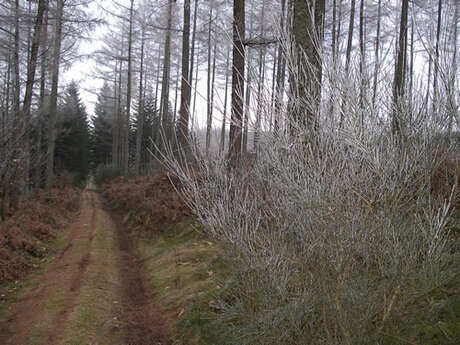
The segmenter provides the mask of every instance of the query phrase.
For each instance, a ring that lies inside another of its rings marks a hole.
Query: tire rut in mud
[[[89,206],[83,206],[77,222],[68,236],[67,245],[37,280],[11,308],[6,318],[0,321],[0,343],[17,345],[24,344],[58,344],[62,330],[66,325],[69,314],[74,308],[79,295],[81,287],[84,282],[87,269],[91,259],[92,234],[94,233],[94,225],[96,221],[96,212],[94,200],[95,196],[90,193],[84,193],[82,203]],[[90,230],[85,230],[88,226],[86,219],[90,211],[93,219]]]
[[[142,271],[142,263],[137,254],[133,241],[129,233],[118,215],[112,215],[115,224],[116,236],[120,252],[119,264],[120,274],[122,278],[122,290],[124,310],[122,317],[124,321],[124,333],[127,344],[132,345],[166,345],[171,344],[168,333],[167,321],[163,318],[159,309],[154,302],[151,290],[147,283],[147,280]]]

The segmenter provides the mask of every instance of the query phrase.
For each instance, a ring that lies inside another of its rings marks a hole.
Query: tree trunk
[[[332,7],[332,12],[333,10],[332,17],[332,32],[331,37],[332,35],[331,50],[331,54],[332,58],[333,66],[335,66],[336,58],[336,54],[335,54],[337,43],[337,33],[336,35],[337,28],[336,30],[337,24],[337,7],[336,0],[333,0]]]
[[[299,129],[309,131],[305,139],[310,142],[316,141],[316,137],[319,127],[318,116],[321,94],[321,87],[322,65],[320,52],[323,36],[323,22],[325,10],[325,1],[321,0],[315,1],[295,0],[294,3],[293,35],[297,51],[297,63],[295,75],[290,78],[294,83],[291,96],[291,105],[294,105],[293,110],[293,116],[291,124],[291,129],[297,130]]]
[[[274,122],[274,135],[278,137],[279,131],[279,120],[284,91],[285,67],[286,63],[285,54],[281,41],[278,46],[278,59],[277,63],[278,67],[277,69],[276,84],[276,104]],[[280,21],[280,26],[281,30],[285,30],[285,24],[286,0],[281,0],[281,9],[282,11]]]
[[[212,137],[212,120],[214,112],[214,103],[215,85],[216,65],[216,59],[217,51],[216,53],[217,48],[217,44],[216,42],[214,43],[212,68],[211,87],[211,109],[210,118],[208,124],[208,130],[210,134],[209,137],[209,145],[211,141],[212,140],[211,135]],[[209,151],[209,146],[208,148],[208,153]]]
[[[408,9],[408,0],[402,0],[400,28],[397,59],[396,62],[394,79],[393,94],[393,107],[392,130],[392,134],[399,139],[402,139],[402,126],[400,114],[403,109],[401,106],[404,98],[406,54],[407,29]]]
[[[433,87],[433,97],[432,112],[435,121],[437,120],[438,104],[437,105],[438,91],[438,84],[439,62],[439,47],[441,30],[442,18],[442,0],[438,0],[438,14],[437,21],[436,38],[435,53],[434,64]],[[456,49],[457,47],[453,48]]]
[[[351,9],[349,25],[347,45],[346,53],[345,70],[345,80],[348,80],[349,71],[351,58],[351,54],[353,37],[354,26],[355,6],[355,0],[351,0]],[[340,118],[339,128],[343,127],[344,115],[346,112],[346,107],[347,101],[346,103],[347,92],[345,92],[342,101],[342,105],[341,109]]]
[[[161,110],[159,109],[158,108],[158,101],[159,91],[160,79],[161,59],[161,46],[159,43],[158,48],[158,53],[156,74],[155,87],[155,99],[154,106],[155,110]],[[161,106],[161,100],[160,102],[160,108]]]
[[[412,108],[413,88],[414,66],[414,54],[415,56],[414,47],[414,21],[412,16],[411,20],[411,24],[410,53],[410,60],[409,81],[409,97],[410,109],[412,112]]]
[[[238,164],[241,158],[242,121],[243,109],[244,76],[245,58],[244,40],[245,36],[245,0],[234,0],[233,17],[233,50],[232,73],[232,99],[231,118],[229,142],[229,157],[230,165],[235,168]]]
[[[169,115],[169,90],[170,68],[171,42],[172,15],[172,8],[173,0],[169,0],[168,3],[167,26],[164,49],[164,59],[163,70],[162,85],[161,94],[162,98],[161,107],[160,132],[161,132],[159,146],[162,147],[162,144],[167,145],[167,139],[165,135],[166,123],[168,119]],[[161,140],[164,140],[165,142],[161,144]]]
[[[340,45],[340,41],[342,22],[342,16],[343,0],[340,0],[339,2],[338,15],[338,19],[336,36],[337,38],[336,45],[336,49],[334,53],[335,57],[335,59],[337,59],[339,52]]]
[[[198,58],[196,64],[195,79],[194,94],[193,99],[194,97],[193,104],[193,108],[191,114],[191,120],[192,132],[195,122],[196,109],[197,91],[198,80],[199,66],[199,61]],[[197,55],[198,57],[199,55],[199,51]]]
[[[136,144],[135,167],[135,172],[138,176],[140,172],[141,148],[142,140],[144,125],[145,118],[144,109],[144,100],[143,96],[144,92],[143,82],[144,74],[144,60],[145,38],[145,25],[146,24],[142,23],[141,42],[140,62],[139,83],[138,119],[137,120]]]
[[[375,46],[375,62],[374,73],[373,88],[372,105],[375,110],[376,108],[376,103],[377,85],[379,70],[379,59],[380,37],[381,15],[381,0],[378,0],[378,4],[377,25],[376,37]]]
[[[191,90],[191,78],[193,71],[192,67],[189,74],[189,66],[190,62],[189,60],[190,44],[189,40],[190,34],[190,0],[184,0],[184,25],[182,43],[182,67],[181,90],[181,101],[179,113],[178,135],[177,133],[179,148],[179,152],[185,157],[188,145],[188,131],[190,112]],[[198,0],[195,0],[195,7],[196,5]],[[196,26],[196,20],[193,25]]]
[[[271,111],[270,113],[269,128],[269,132],[273,134],[273,118],[275,106],[276,92],[276,76],[277,70],[278,50],[278,46],[275,46],[274,50],[273,61],[272,75],[271,94],[270,107]]]
[[[121,58],[120,62],[118,74],[118,96],[116,100],[117,104],[115,134],[115,141],[114,139],[115,151],[116,165],[119,169],[123,167],[123,150],[122,152],[123,144],[123,137],[122,132],[123,134],[122,127],[123,126],[122,119],[123,115],[122,102],[121,103],[122,97],[122,86],[123,64],[123,60]],[[121,56],[124,56],[124,41],[122,37],[121,48]]]
[[[243,118],[243,129],[242,148],[242,152],[244,155],[247,151],[247,147],[249,130],[249,120],[250,106],[252,90],[252,70],[251,65],[252,57],[251,50],[248,50],[247,55],[247,69],[246,73],[247,77],[246,84],[246,90],[244,95],[245,99],[244,111]],[[250,30],[250,36],[252,33],[252,27]]]
[[[45,104],[46,83],[47,75],[47,64],[46,64],[48,53],[47,55],[48,47],[48,18],[49,14],[48,5],[48,0],[46,0],[46,6],[44,17],[44,22],[42,28],[42,39],[41,66],[40,87],[39,104],[40,110],[38,113],[38,124],[37,133],[35,170],[35,177],[34,184],[36,188],[40,188],[42,183],[42,154],[41,150],[42,142],[42,136],[43,120],[42,118],[44,114]]]
[[[200,54],[195,54],[196,38],[197,11],[198,0],[195,0],[194,13],[193,31],[192,36],[192,41],[190,59],[190,73],[189,71],[190,87],[192,88],[193,84],[194,60],[195,56]],[[195,111],[196,103],[196,87],[198,80],[198,60],[197,62],[197,68],[195,78],[195,82],[193,107],[189,111],[189,122],[191,122],[191,128],[193,128],[193,120]],[[190,99],[190,106],[191,104],[191,97]]]
[[[174,90],[175,88],[174,105],[173,114],[172,125],[174,126],[176,122],[177,116],[176,117],[177,111],[178,96],[179,86],[179,82],[181,73],[179,64],[178,66],[177,64],[176,68],[175,85]],[[171,133],[171,135],[174,135],[176,133]]]
[[[211,42],[212,20],[213,6],[210,2],[209,20],[208,27],[208,35],[207,46],[208,50],[207,65],[207,111],[206,134],[206,155],[209,155],[210,142],[211,138],[212,116],[211,92],[211,73],[212,75],[211,66],[211,57],[212,49]]]
[[[40,36],[42,29],[43,16],[46,8],[46,4],[45,0],[39,0],[37,13],[34,26],[31,46],[27,68],[26,88],[21,115],[22,128],[21,133],[21,138],[23,138],[23,158],[21,161],[21,179],[20,183],[22,186],[22,192],[28,193],[29,186],[30,152],[30,112],[32,100],[33,86],[34,86],[37,61],[40,42]]]
[[[13,112],[13,116],[17,119],[19,118],[20,102],[20,73],[19,52],[20,36],[19,19],[20,15],[19,10],[19,0],[15,0],[15,22],[14,41],[13,64],[13,106],[12,108]],[[19,129],[19,125],[16,120],[15,126],[15,130]]]
[[[458,112],[458,108],[456,102],[456,96],[458,92],[456,88],[456,84],[457,78],[456,79],[457,67],[457,49],[454,49],[452,56],[451,70],[450,72],[451,74],[448,86],[448,95],[449,115],[450,119],[449,124],[449,132],[453,131],[452,130],[453,122],[456,121],[457,123],[457,127],[460,127],[460,120]],[[453,21],[454,32],[452,38],[454,47],[457,47],[457,29],[458,11],[459,3],[455,2],[454,6],[455,6]]]
[[[56,24],[55,27],[55,40],[53,52],[52,79],[50,102],[50,108],[48,126],[48,141],[47,156],[46,179],[46,188],[49,189],[52,187],[54,174],[53,172],[54,168],[54,157],[56,134],[56,118],[59,75],[60,57],[61,53],[62,29],[62,23],[64,0],[57,0]]]
[[[364,0],[360,0],[360,13],[359,36],[360,60],[359,64],[360,82],[359,104],[360,106],[360,125],[362,130],[364,123],[364,106],[365,84],[365,77],[366,79],[365,70],[365,47],[364,32],[365,28],[364,15]]]
[[[129,168],[129,132],[130,127],[129,123],[130,119],[131,101],[131,95],[132,73],[132,42],[133,20],[133,14],[134,0],[131,0],[130,5],[129,29],[128,44],[128,60],[127,83],[127,93],[126,114],[124,126],[123,131],[123,137],[124,141],[123,148],[123,167],[124,175],[127,176]]]
[[[121,139],[122,139],[120,134],[121,126],[121,122],[122,110],[121,106],[122,90],[122,79],[123,61],[120,59],[118,62],[115,72],[115,81],[118,77],[118,82],[116,82],[115,89],[115,100],[116,104],[115,109],[116,109],[115,114],[116,118],[114,119],[114,123],[112,129],[113,142],[112,143],[112,162],[117,168],[121,168],[121,157],[120,153]],[[121,50],[121,57],[124,53],[124,43],[122,39]]]
[[[263,82],[265,78],[265,45],[259,51],[258,81],[257,100],[256,118],[254,136],[253,143],[254,151],[257,152],[257,148],[260,137],[261,124],[262,108],[262,101]],[[261,26],[260,37],[264,37],[265,33],[264,21],[265,19],[265,0],[262,1]]]
[[[226,121],[227,109],[228,91],[228,87],[229,75],[228,71],[230,60],[230,49],[228,49],[227,54],[225,74],[225,81],[224,102],[223,117],[221,130],[220,151],[221,153],[224,152],[225,144],[225,135]]]

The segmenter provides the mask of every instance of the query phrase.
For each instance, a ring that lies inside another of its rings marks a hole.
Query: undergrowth
[[[183,194],[207,232],[218,243],[232,249],[231,275],[212,299],[196,305],[178,324],[183,344],[190,344],[191,333],[196,335],[197,344],[244,345],[297,344],[353,345],[384,344],[455,344],[460,337],[459,301],[460,295],[460,245],[457,229],[459,223],[458,163],[456,142],[444,147],[430,136],[414,135],[403,149],[386,138],[356,138],[340,134],[323,137],[316,152],[307,146],[267,136],[267,143],[259,149],[257,159],[251,163],[251,169],[229,170],[225,160],[217,157],[199,159],[202,174],[171,160],[171,166],[181,178]]]
[[[65,188],[46,191],[41,190],[32,198],[21,202],[17,211],[0,224],[0,285],[4,285],[9,282],[23,278],[34,268],[38,267],[50,254],[61,238],[61,231],[79,208],[80,200],[80,192],[73,188]]]
[[[165,231],[170,226],[176,224],[183,220],[190,218],[192,214],[190,209],[179,194],[177,192],[168,175],[162,174],[151,177],[140,177],[131,179],[127,179],[120,177],[114,180],[109,184],[105,184],[101,186],[101,191],[111,209],[122,214],[124,222],[129,222],[133,231],[138,233],[141,232],[151,235]],[[174,178],[174,182],[177,184],[178,180]]]
[[[446,196],[443,190],[429,190],[435,183],[422,184],[422,189],[415,188],[422,180],[399,175],[402,180],[367,191],[356,173],[342,166],[334,175],[320,170],[312,181],[312,170],[304,169],[297,181],[291,173],[299,174],[295,167],[288,173],[282,164],[267,166],[264,160],[248,174],[229,177],[215,161],[205,168],[207,173],[192,174],[180,182],[165,175],[127,180],[120,179],[102,188],[109,204],[122,215],[138,239],[138,247],[156,299],[173,325],[173,337],[176,344],[262,345],[279,344],[455,344],[460,335],[460,270],[459,242],[455,230],[459,221],[453,208],[443,214],[443,203],[433,199],[433,193],[441,194],[439,201]],[[190,210],[176,191],[196,191],[194,202],[205,203],[208,215],[199,214],[204,227],[192,219]],[[339,187],[360,190],[360,194],[330,193],[313,207],[312,194],[307,194],[296,183],[308,188]],[[334,184],[338,173],[351,179],[351,184]],[[441,165],[435,164],[429,174],[437,176]],[[350,156],[343,158],[352,165],[356,152],[349,152]],[[458,202],[455,194],[451,198],[452,206]],[[276,166],[284,168],[285,175],[280,174]]]

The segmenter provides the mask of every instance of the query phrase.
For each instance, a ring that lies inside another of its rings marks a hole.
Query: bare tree
[[[129,174],[128,173],[129,163],[129,126],[131,107],[131,99],[132,77],[132,43],[133,39],[132,35],[133,31],[133,20],[134,0],[130,0],[129,21],[128,46],[128,55],[127,59],[128,64],[127,79],[127,93],[126,110],[125,119],[123,127],[123,170],[125,175]]]
[[[211,85],[212,71],[212,62],[211,58],[212,54],[212,47],[211,38],[213,18],[213,5],[214,4],[210,3],[208,28],[207,51],[208,49],[207,64],[207,111],[206,134],[206,153],[209,154],[210,145],[211,139],[212,117],[212,109],[213,105],[211,102],[211,97],[212,89],[213,85]]]
[[[170,71],[171,49],[171,39],[172,17],[172,12],[173,0],[168,0],[167,24],[167,28],[165,32],[164,56],[163,71],[162,79],[161,98],[162,96],[160,109],[161,119],[160,128],[162,135],[165,135],[166,125],[167,120],[169,115],[169,87]]]
[[[439,58],[439,50],[441,30],[442,20],[442,0],[438,0],[437,22],[436,33],[435,55],[434,60],[434,65],[433,88],[433,97],[432,112],[435,117],[437,112],[438,106],[437,101],[438,103],[438,85],[439,63],[440,63]]]
[[[345,77],[348,79],[349,72],[351,60],[351,54],[353,38],[354,25],[355,7],[355,0],[351,0],[351,5],[349,25],[348,34],[346,54],[345,69]],[[345,97],[342,100],[342,104],[340,116],[340,120],[339,127],[342,127],[345,113],[346,113],[346,105],[347,103]]]
[[[46,178],[46,188],[49,189],[52,187],[54,174],[54,157],[56,134],[56,127],[55,129],[56,122],[57,100],[58,93],[59,71],[61,51],[62,33],[62,25],[64,5],[64,0],[57,0],[56,21],[55,25],[54,44],[52,62],[53,60],[52,71],[52,77],[50,101],[50,107],[48,123],[48,140],[47,155]]]
[[[230,62],[230,49],[228,49],[227,54],[227,56],[225,68],[225,78],[224,99],[224,104],[223,115],[221,131],[220,148],[220,150],[221,154],[224,150],[225,146],[226,124],[227,108],[228,89],[229,75],[228,71]]]
[[[144,98],[143,96],[145,91],[143,81],[144,83],[144,65],[146,36],[146,32],[145,21],[143,17],[141,24],[141,47],[140,56],[139,79],[138,114],[137,120],[136,137],[136,144],[135,167],[135,172],[137,176],[140,171],[141,145],[144,126],[145,117],[144,110]]]
[[[407,31],[408,9],[408,0],[402,0],[401,7],[401,14],[398,49],[394,78],[393,93],[393,107],[392,130],[394,136],[401,138],[402,134],[402,120],[401,118],[405,87],[405,70],[407,55],[406,49],[407,45]]]
[[[182,43],[182,65],[181,88],[181,101],[179,113],[180,113],[178,129],[178,140],[180,153],[181,152],[185,153],[187,149],[189,121],[190,113],[191,89],[191,79],[193,70],[189,73],[189,63],[191,67],[189,59],[190,47],[190,43],[189,39],[190,35],[190,0],[184,0],[184,23]],[[195,24],[196,22],[196,12],[195,14]],[[194,3],[196,4],[198,0]]]
[[[33,31],[32,43],[30,49],[29,59],[27,67],[27,75],[26,86],[22,110],[20,116],[21,126],[22,128],[20,137],[23,139],[23,147],[21,151],[23,152],[23,159],[21,159],[22,165],[20,183],[23,187],[23,192],[27,193],[29,186],[30,152],[30,140],[29,136],[30,130],[30,117],[32,98],[32,94],[35,78],[38,54],[40,43],[40,38],[44,13],[47,5],[45,0],[40,0],[38,4],[38,8]]]
[[[241,158],[242,130],[243,102],[244,80],[245,52],[244,46],[245,30],[245,0],[234,0],[233,7],[233,51],[232,74],[232,98],[231,117],[229,141],[229,159],[231,166],[236,167]]]
[[[282,43],[280,38],[280,42],[278,48],[277,74],[276,79],[276,108],[274,122],[274,131],[275,135],[279,135],[279,114],[281,107],[284,91],[285,70],[286,66],[285,52],[284,52]],[[281,0],[281,6],[280,29],[281,31],[285,30],[286,1],[287,0]]]
[[[297,50],[296,63],[291,69],[291,97],[290,102],[293,107],[293,116],[291,126],[291,130],[299,127],[310,132],[311,137],[306,140],[313,140],[319,128],[318,115],[321,93],[322,64],[321,55],[321,50],[323,35],[323,24],[325,9],[325,0],[320,0],[316,1],[312,0],[294,0],[293,36]]]
[[[374,74],[373,85],[372,104],[375,109],[376,104],[377,84],[379,69],[379,58],[380,38],[381,16],[381,0],[378,0],[377,26],[376,32],[375,47],[375,59]]]

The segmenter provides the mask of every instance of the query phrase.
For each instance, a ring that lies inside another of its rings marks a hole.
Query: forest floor
[[[46,269],[31,281],[15,302],[10,304],[0,315],[0,344],[20,345],[63,344],[70,345],[156,345],[169,343],[169,324],[154,301],[148,280],[143,273],[141,261],[136,249],[136,245],[120,221],[112,217],[104,210],[99,196],[93,189],[86,189],[82,196],[80,213],[74,222],[67,229],[66,242]]]

